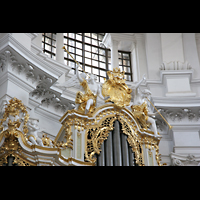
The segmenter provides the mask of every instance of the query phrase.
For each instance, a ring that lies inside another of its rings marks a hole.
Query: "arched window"
[[[106,72],[111,69],[111,53],[110,49],[105,48],[101,43],[105,34],[106,33],[63,33],[64,44],[67,49],[76,61],[77,60],[85,71],[97,75],[98,81],[103,82],[107,75]],[[56,55],[56,33],[43,33],[43,41],[42,39],[43,46],[43,50],[45,54],[54,59]],[[125,71],[125,79],[132,82],[131,56],[131,52],[119,51],[118,55],[119,61],[119,66],[121,70]],[[64,51],[64,63],[69,66],[75,69],[75,63],[73,59]]]

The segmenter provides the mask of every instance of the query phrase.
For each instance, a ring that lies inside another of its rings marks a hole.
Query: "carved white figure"
[[[89,74],[89,77],[87,78],[85,73],[79,73],[78,68],[78,64],[76,67],[76,75],[74,75],[67,81],[63,83],[59,84],[56,86],[64,90],[71,87],[75,87],[81,91],[77,92],[75,102],[75,109],[86,114],[89,112],[93,112],[96,106],[96,99],[98,95],[101,99],[105,100],[101,92],[101,88],[100,83],[98,83],[96,82],[97,78],[97,76],[93,74]]]
[[[38,121],[37,119],[29,118],[29,120],[27,124],[28,128],[29,132],[28,130],[27,137],[29,141],[27,142],[31,145],[33,144],[38,145],[44,147],[42,140],[42,138],[41,140],[38,136],[38,132],[40,129],[38,125]]]
[[[132,105],[137,105],[142,103],[141,98],[141,91],[139,87],[146,79],[145,74],[144,74],[142,79],[137,83],[134,83],[134,86],[130,87],[132,90],[132,98],[129,106],[127,106],[128,110],[129,108],[130,110]]]
[[[85,93],[84,94],[79,92],[77,93],[75,103],[77,104],[81,104],[78,106],[76,105],[76,109],[81,110],[85,109],[85,113],[86,115],[89,111],[93,111],[93,109],[96,105],[96,101],[97,95],[103,100],[105,99],[102,94],[101,92],[101,88],[99,84],[97,84],[97,76],[93,74],[90,74],[89,78],[87,79],[82,76],[82,78],[80,75],[78,71],[78,67],[76,67],[76,74],[81,86],[83,87]]]
[[[150,99],[151,95],[151,93],[148,89],[144,89],[142,92],[139,87],[142,83],[142,82],[146,80],[145,74],[144,74],[142,79],[137,83],[136,84],[135,86],[131,88],[133,91],[133,102],[130,103],[129,107],[134,108],[136,111],[138,107],[138,111],[140,112],[144,112],[145,116],[146,114],[145,118],[141,120],[144,125],[145,123],[144,121],[148,122],[146,123],[151,123],[151,129],[154,133],[157,138],[158,134],[155,119],[154,119],[150,116],[154,116],[158,114],[158,112],[155,113],[151,112],[151,108],[149,102],[146,98]],[[137,114],[140,118],[140,113],[138,113]]]
[[[147,89],[144,89],[142,92],[142,101],[147,103],[148,107],[148,116],[147,123],[151,123],[152,127],[151,125],[151,129],[154,133],[157,138],[158,134],[156,124],[155,119],[154,119],[150,116],[154,116],[158,114],[159,111],[160,113],[160,111],[161,109],[158,110],[158,112],[152,113],[154,112],[151,111],[151,107],[148,100],[146,98],[150,99],[151,95],[151,91]]]

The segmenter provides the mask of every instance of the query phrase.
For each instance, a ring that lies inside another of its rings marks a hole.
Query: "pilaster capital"
[[[111,48],[114,47],[118,47],[119,43],[120,42],[116,40],[111,38]]]

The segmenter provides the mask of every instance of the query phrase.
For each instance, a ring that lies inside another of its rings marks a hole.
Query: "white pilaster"
[[[63,37],[63,33],[57,33],[56,36],[56,60],[64,64],[64,50],[62,48],[64,44]]]
[[[160,66],[162,63],[162,56],[161,39],[161,34],[159,33],[146,33],[146,47],[147,63],[149,78],[150,79],[155,79],[159,80],[160,78],[159,74],[160,70],[159,71]]]
[[[39,47],[42,48],[42,33],[37,33],[37,37],[31,42],[33,43]]]
[[[163,62],[167,62],[168,63],[172,61],[178,61],[183,62],[185,61],[183,51],[183,38],[182,33],[161,33],[161,38],[162,52]]]
[[[144,33],[137,33],[135,34],[136,44],[136,50],[137,64],[139,79],[141,79],[143,75],[144,74],[145,74],[147,78],[148,77],[147,62],[146,56],[145,43]]]
[[[111,43],[111,65],[112,69],[116,67],[119,68],[118,53],[118,46],[119,42],[115,40],[112,40]]]
[[[195,37],[195,33],[183,33],[183,49],[185,60],[189,62],[191,66],[195,71],[194,76],[194,78],[200,78],[200,72],[199,67],[200,69],[199,62],[197,48]]]

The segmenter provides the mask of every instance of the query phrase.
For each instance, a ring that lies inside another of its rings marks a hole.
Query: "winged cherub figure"
[[[75,109],[83,113],[87,114],[88,112],[91,113],[95,110],[96,104],[97,95],[98,96],[103,100],[107,99],[103,97],[101,91],[101,87],[100,83],[96,82],[98,76],[91,74],[87,77],[85,72],[81,73],[78,70],[78,66],[76,66],[76,75],[72,75],[72,77],[68,80],[63,83],[57,83],[56,86],[60,88],[64,91],[68,88],[73,87],[74,87],[80,90],[81,91],[77,92],[75,102]]]
[[[89,77],[86,81],[86,77],[80,75],[78,71],[78,66],[76,66],[76,74],[78,81],[79,79],[80,84],[84,90],[84,93],[80,91],[76,94],[76,98],[75,100],[76,106],[75,108],[80,111],[85,113],[86,115],[89,111],[90,113],[94,111],[96,106],[96,102],[97,94],[102,100],[106,99],[102,96],[100,85],[96,83],[97,78],[96,75],[92,74],[91,73]]]

